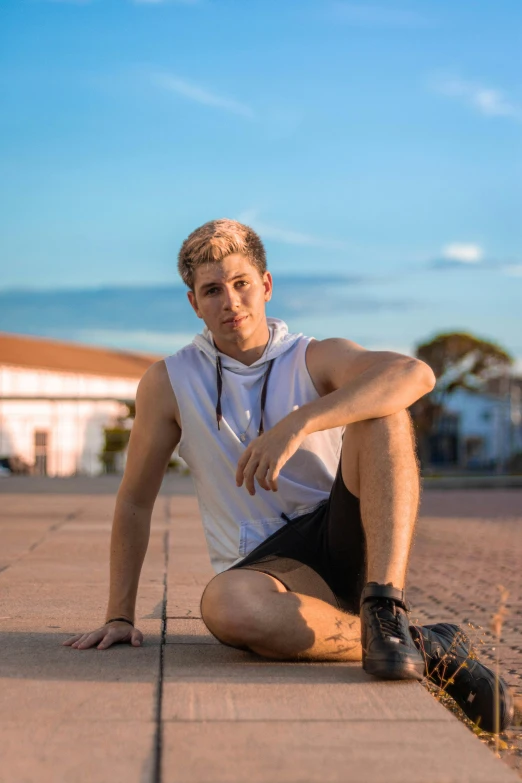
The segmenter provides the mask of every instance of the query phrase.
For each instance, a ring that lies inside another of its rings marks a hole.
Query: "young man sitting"
[[[140,381],[125,473],[117,497],[111,544],[111,582],[106,624],[94,632],[77,635],[63,643],[79,649],[106,648],[119,641],[139,645],[144,637],[133,625],[139,577],[149,538],[151,513],[167,465],[176,446],[191,470],[213,567],[217,574],[206,587],[201,600],[201,616],[211,633],[223,643],[272,658],[305,661],[360,661],[367,672],[380,678],[421,680],[425,675],[452,695],[470,718],[487,730],[495,729],[495,674],[469,654],[469,641],[458,626],[444,623],[420,627],[409,625],[404,583],[420,498],[420,479],[414,432],[408,407],[434,387],[436,377],[424,362],[391,351],[370,351],[345,338],[318,340],[290,332],[282,320],[266,317],[265,306],[271,297],[273,285],[262,242],[252,228],[228,219],[211,221],[195,230],[180,247],[178,270],[188,289],[188,300],[205,327],[187,347],[151,366]],[[505,682],[500,679],[500,730],[513,719],[513,701]]]

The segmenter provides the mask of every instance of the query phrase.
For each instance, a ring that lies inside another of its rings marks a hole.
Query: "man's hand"
[[[89,633],[75,635],[64,641],[62,645],[70,646],[79,649],[86,649],[97,645],[97,649],[105,649],[116,643],[122,643],[129,642],[133,646],[140,646],[143,641],[143,635],[140,630],[123,621],[109,623],[94,631]]]
[[[298,449],[306,434],[297,417],[291,414],[280,421],[272,428],[253,440],[248,446],[238,462],[236,474],[236,485],[241,488],[244,480],[246,488],[250,495],[255,495],[254,477],[263,489],[277,491],[277,479],[282,467]]]

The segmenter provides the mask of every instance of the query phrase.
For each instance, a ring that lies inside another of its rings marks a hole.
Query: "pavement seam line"
[[[31,553],[48,539],[50,535],[58,530],[67,523],[78,517],[80,512],[76,511],[67,514],[61,521],[55,522],[48,528],[45,531],[40,538],[35,541],[21,554],[6,565],[0,568],[0,573],[23,561]]]
[[[156,726],[153,750],[154,755],[153,760],[152,783],[161,783],[161,769],[163,742],[162,708],[163,694],[164,664],[164,653],[167,628],[167,607],[168,585],[168,567],[169,557],[170,535],[169,527],[171,522],[169,504],[169,498],[167,498],[165,504],[165,518],[166,528],[163,535],[164,557],[163,589],[162,608],[162,619],[160,645],[159,666],[156,701],[155,722]]]

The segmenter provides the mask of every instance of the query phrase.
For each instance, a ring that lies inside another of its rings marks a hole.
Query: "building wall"
[[[50,475],[68,475],[78,472],[92,474],[100,473],[103,468],[98,456],[103,446],[103,428],[114,424],[120,416],[125,415],[126,406],[114,399],[72,400],[63,401],[44,398],[49,397],[110,397],[126,399],[134,399],[139,379],[115,378],[54,371],[29,369],[3,366],[0,370],[0,456],[18,456],[31,465],[35,464],[36,453],[43,450],[35,444],[35,432],[46,433],[46,472]],[[41,397],[41,400],[5,400],[1,397]]]
[[[77,373],[37,369],[0,365],[0,396],[19,395],[27,395],[48,397],[53,396],[112,396],[116,398],[134,398],[139,379],[135,379],[90,375]]]
[[[447,409],[459,414],[459,433],[461,458],[459,463],[464,466],[469,462],[466,453],[466,441],[475,441],[475,446],[470,444],[469,448],[473,451],[472,461],[477,464],[489,464],[507,460],[509,456],[522,450],[522,428],[513,415],[511,402],[508,397],[501,397],[485,394],[475,394],[459,389],[447,398],[444,404]]]

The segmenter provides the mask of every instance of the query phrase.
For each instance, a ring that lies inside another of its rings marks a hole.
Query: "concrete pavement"
[[[199,600],[204,586],[212,576],[194,497],[167,491],[158,498],[138,595],[137,624],[146,637],[142,648],[119,645],[104,651],[71,649],[60,643],[70,635],[98,627],[103,622],[108,590],[108,552],[114,497],[110,494],[26,494],[4,492],[0,496],[0,782],[5,783],[62,782],[225,783],[310,783],[332,781],[404,783],[501,783],[520,779],[419,683],[378,681],[364,674],[359,664],[275,662],[221,645],[207,631],[199,616]],[[420,621],[487,619],[496,601],[495,580],[499,575],[511,590],[503,643],[516,688],[521,656],[520,589],[522,494],[508,489],[506,498],[485,489],[488,500],[478,492],[424,493],[410,576],[409,598]]]

